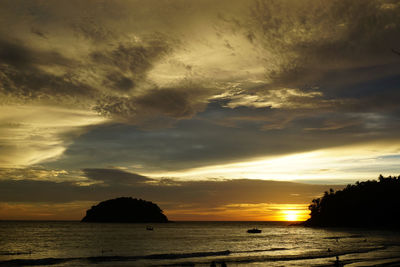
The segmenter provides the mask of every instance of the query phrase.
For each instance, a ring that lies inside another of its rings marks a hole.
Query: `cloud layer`
[[[333,180],[341,176],[343,171],[365,169],[360,178],[375,178],[379,167],[382,173],[398,172],[400,116],[400,56],[393,51],[400,51],[400,2],[396,0],[321,0],[192,1],[179,0],[165,1],[68,1],[46,2],[40,1],[18,2],[7,0],[0,2],[0,180],[9,188],[7,201],[17,201],[23,194],[12,193],[29,187],[64,188],[72,196],[59,201],[87,201],[80,194],[84,188],[95,188],[99,192],[111,186],[113,190],[104,192],[104,196],[127,192],[125,186],[138,188],[136,192],[151,196],[161,187],[167,198],[155,198],[165,202],[176,195],[183,197],[183,191],[204,192],[199,189],[216,187],[222,196],[231,194],[225,187],[234,186],[234,178],[248,178],[241,174],[219,177],[207,172],[212,178],[229,180],[200,182],[211,177],[201,177],[195,182],[182,174],[201,168],[225,168],[231,164],[259,164],[260,160],[291,155],[298,158],[307,153],[337,149],[345,153],[357,146],[362,147],[351,167],[343,160],[325,158],[324,167],[310,170],[321,183],[325,180],[328,168]],[[189,181],[177,186],[160,186],[160,177],[174,178],[172,172]],[[289,163],[283,167],[281,176],[299,177]],[[120,171],[127,170],[144,174],[158,173],[153,179]],[[314,158],[302,163],[311,167],[321,162]],[[272,182],[259,186],[267,190],[274,187]],[[259,171],[260,180],[272,172]],[[247,190],[257,192],[254,180]],[[29,200],[37,198],[47,202],[50,198],[38,195]],[[240,180],[242,187],[251,182]],[[378,163],[371,167],[371,157]],[[206,194],[197,200],[204,201]]]
[[[273,203],[277,205],[290,203],[294,206],[298,205],[303,211],[308,202],[330,188],[326,185],[315,185],[287,182],[242,179],[236,180],[181,181],[168,179],[156,180],[133,173],[115,169],[85,169],[83,173],[83,179],[76,181],[56,181],[8,180],[0,180],[0,202],[12,203],[20,205],[27,205],[27,203],[45,203],[69,206],[75,202],[80,202],[85,204],[124,195],[153,200],[158,203],[176,219],[202,219],[208,213],[208,219],[222,219],[230,214],[231,218],[237,219],[241,216],[246,216],[246,209],[233,209],[238,205],[255,207],[264,205],[264,209],[269,208],[267,204]],[[253,219],[265,218],[274,214],[266,210]],[[332,186],[337,189],[342,186]],[[213,214],[213,210],[220,211]],[[80,219],[73,217],[68,219]],[[7,214],[2,214],[4,218]]]
[[[12,5],[8,2],[3,3],[2,36],[0,43],[1,77],[1,92],[4,103],[22,102],[70,104],[91,110],[136,124],[143,123],[142,117],[165,116],[175,118],[187,118],[204,109],[206,103],[213,99],[224,98],[227,107],[234,108],[241,106],[260,108],[296,109],[347,109],[355,105],[366,109],[376,100],[384,102],[399,97],[391,86],[385,86],[386,94],[363,89],[363,83],[398,76],[399,59],[391,50],[400,46],[398,5],[395,1],[377,1],[357,2],[344,0],[315,2],[306,0],[296,2],[271,0],[231,4],[229,9],[222,5],[202,1],[188,5],[182,1],[176,1],[172,4],[151,1],[141,6],[142,13],[135,10],[137,2],[123,2],[103,3],[93,7],[91,3],[80,4],[82,11],[73,10],[66,2],[61,4],[66,9],[60,9],[60,4],[32,2],[28,4]],[[188,16],[195,10],[192,20]]]

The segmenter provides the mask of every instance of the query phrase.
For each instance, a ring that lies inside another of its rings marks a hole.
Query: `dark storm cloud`
[[[42,51],[26,47],[18,41],[11,42],[0,39],[0,93],[2,93],[5,101],[9,96],[16,102],[47,101],[51,102],[58,101],[70,103],[72,98],[79,103],[78,98],[87,96],[92,94],[94,89],[87,85],[80,82],[74,74],[69,72],[59,75],[55,75],[47,72],[41,69],[42,66],[49,67],[56,67],[71,68],[78,65],[76,61],[66,58],[57,52],[53,51]]]
[[[19,67],[23,67],[28,66],[31,60],[31,54],[26,48],[21,45],[11,43],[0,39],[0,59],[2,63],[10,64],[10,65]]]
[[[4,33],[0,39],[0,93],[2,103],[10,104],[51,105],[63,106],[87,110],[94,110],[112,119],[137,124],[141,123],[140,106],[136,106],[135,98],[140,97],[145,98],[147,89],[162,89],[147,79],[147,73],[153,69],[155,63],[161,60],[172,51],[173,36],[168,36],[156,30],[134,32],[139,28],[145,28],[145,23],[137,21],[129,30],[125,29],[125,22],[120,26],[120,20],[128,15],[126,11],[132,3],[114,2],[102,2],[95,5],[78,1],[71,5],[71,2],[60,2],[56,5],[49,3],[39,3],[34,1],[29,3],[2,3],[2,15],[0,32]],[[117,106],[124,105],[124,112],[116,112],[111,108],[102,111],[102,106]],[[139,91],[135,91],[138,85],[142,86]],[[152,111],[157,116],[157,108]],[[168,112],[160,115],[168,116]],[[70,8],[75,5],[80,8]]]
[[[143,81],[146,77],[147,72],[153,68],[153,64],[169,53],[171,49],[166,42],[164,37],[160,34],[156,36],[152,36],[145,44],[125,43],[120,43],[113,49],[109,51],[95,51],[90,54],[90,58],[98,67],[100,66],[104,68],[107,73],[111,69],[115,70],[104,77],[103,84],[117,90],[124,92],[134,88],[137,82]]]
[[[204,93],[193,88],[158,88],[152,84],[152,89],[130,96],[129,91],[135,89],[136,83],[145,82],[147,72],[153,68],[153,62],[160,60],[170,49],[163,40],[161,35],[153,38],[148,36],[145,44],[131,43],[119,43],[113,49],[105,50],[99,50],[92,52],[88,55],[88,61],[78,61],[69,59],[54,51],[42,51],[28,47],[17,41],[13,42],[5,41],[0,39],[0,79],[2,83],[0,89],[4,96],[4,100],[27,103],[38,101],[50,104],[56,101],[62,105],[69,105],[74,104],[80,107],[92,108],[101,114],[119,120],[135,124],[159,116],[168,116],[178,118],[191,116],[204,106],[196,96]],[[85,71],[85,67],[100,73],[100,87],[83,79],[79,70]],[[45,70],[41,67],[62,68],[62,73],[56,74]]]
[[[144,94],[133,98],[117,97],[105,97],[99,101],[95,108],[99,113],[116,118],[128,123],[133,122],[138,122],[141,126],[145,127],[148,121],[151,125],[155,124],[157,117],[164,118],[165,121],[164,126],[168,126],[169,122],[168,118],[182,119],[183,118],[190,118],[198,112],[205,109],[206,105],[206,96],[205,91],[208,90],[203,88],[197,89],[200,87],[193,85],[188,85],[187,87],[175,88],[162,88],[149,90]]]
[[[70,87],[71,80],[79,83],[77,87],[85,87],[80,91],[85,91],[90,85],[79,80],[78,72],[76,74],[74,68],[81,68],[85,65],[100,64],[112,69],[113,67],[122,71],[131,71],[132,74],[139,77],[145,74],[151,67],[151,61],[155,59],[159,54],[165,52],[166,48],[162,48],[158,43],[146,48],[142,46],[131,46],[119,44],[116,49],[106,53],[94,52],[90,55],[92,62],[83,63],[66,58],[56,51],[42,51],[29,48],[17,41],[13,42],[5,41],[0,39],[0,57],[3,79],[13,84],[16,90],[20,89],[29,90],[33,93],[45,87],[50,90],[48,94],[62,94],[69,96],[79,95],[79,91]],[[124,91],[134,86],[133,81],[123,75],[119,72],[112,72],[105,77],[111,84],[114,88]],[[63,75],[57,75],[41,70],[40,66],[46,66],[72,68]],[[96,88],[97,91],[101,92],[101,88]],[[44,81],[49,80],[47,84]]]
[[[15,40],[5,40],[0,38],[0,64],[13,67],[20,69],[18,70],[23,70],[27,68],[34,68],[36,64],[36,66],[45,65],[54,66],[58,65],[63,66],[73,67],[76,62],[63,56],[58,52],[54,51],[40,51],[25,45],[21,41]]]
[[[153,87],[133,96],[128,97],[124,96],[107,95],[98,99],[95,109],[101,114],[130,123],[137,123],[145,125],[149,120],[153,120],[159,116],[175,118],[187,118],[192,116],[205,107],[206,103],[206,98],[209,94],[210,90],[199,85],[188,83],[173,88],[152,86]],[[153,68],[153,63],[158,61],[164,56],[171,51],[171,49],[161,34],[156,37],[150,38],[145,45],[125,45],[121,44],[111,51],[103,52],[93,52],[90,56],[95,63],[102,66],[106,69],[113,67],[119,70],[116,72],[111,72],[102,83],[121,92],[126,92],[135,88],[136,84],[145,81],[147,73]]]
[[[400,28],[400,9],[398,3],[394,1],[350,1],[346,0],[330,1],[278,1],[270,0],[266,1],[256,1],[250,9],[251,17],[223,17],[227,30],[231,24],[231,30],[235,33],[239,32],[248,39],[255,49],[265,51],[263,58],[267,76],[269,80],[265,85],[243,91],[243,97],[249,94],[256,99],[262,99],[270,96],[270,90],[280,88],[297,88],[302,92],[308,93],[308,88],[317,87],[321,95],[312,99],[302,97],[287,99],[287,108],[291,105],[296,108],[310,107],[322,111],[327,108],[340,110],[347,109],[351,106],[363,106],[361,112],[374,107],[374,102],[379,101],[382,107],[386,102],[391,106],[391,99],[398,99],[398,90],[381,92],[381,86],[376,87],[372,93],[364,88],[367,83],[400,76],[400,59],[391,51],[393,47],[400,47],[400,37],[398,33]],[[358,92],[357,95],[347,96],[349,92]],[[271,56],[271,52],[280,56]],[[394,83],[397,89],[399,83]]]
[[[130,72],[134,74],[140,75],[148,71],[152,66],[152,61],[159,58],[168,51],[168,47],[164,41],[164,40],[159,37],[156,39],[152,39],[146,46],[140,45],[132,45],[120,44],[114,49],[110,51],[105,52],[97,51],[91,53],[90,56],[93,61],[98,64],[102,64],[108,66],[113,66],[119,69],[124,72]]]
[[[321,83],[322,91],[331,84],[337,84],[346,85],[369,81],[387,76],[399,75],[398,68],[400,61],[390,53],[391,48],[400,46],[400,37],[397,33],[400,28],[399,9],[385,9],[382,2],[376,1],[361,2],[357,1],[333,1],[329,9],[325,9],[321,15],[310,16],[308,21],[299,27],[307,29],[310,24],[322,19],[324,15],[331,16],[328,21],[331,24],[324,29],[337,36],[324,36],[323,32],[313,40],[306,40],[289,44],[288,50],[294,49],[299,57],[297,63],[300,68],[293,68],[292,75],[299,75],[293,79],[297,85],[304,84]],[[286,75],[282,80],[293,80]],[[301,18],[296,22],[301,23]]]
[[[118,90],[122,92],[126,92],[133,88],[135,85],[134,81],[132,79],[125,76],[122,73],[118,72],[113,72],[115,73],[110,73],[106,78],[104,82],[103,82],[105,86],[110,87],[116,90]]]
[[[248,158],[288,154],[344,145],[353,145],[359,143],[375,141],[378,135],[384,139],[396,139],[400,125],[400,121],[392,117],[380,116],[370,113],[361,114],[345,113],[337,114],[333,111],[324,113],[318,112],[303,114],[291,117],[293,113],[285,113],[272,109],[268,110],[244,108],[226,109],[215,103],[194,119],[177,123],[174,127],[143,130],[133,126],[119,125],[110,125],[98,128],[79,137],[65,152],[62,162],[56,162],[46,164],[57,168],[95,167],[107,164],[115,166],[138,166],[146,170],[177,170],[239,161]]]
[[[304,149],[308,146],[318,148],[318,142],[309,140],[301,142],[304,137],[298,137],[298,133],[272,132],[259,131],[257,126],[246,121],[241,123],[240,127],[226,127],[202,120],[182,121],[172,128],[164,129],[154,129],[150,131],[142,130],[132,126],[114,125],[101,128],[82,136],[65,152],[64,161],[59,165],[67,167],[82,166],[88,166],[95,167],[106,163],[118,166],[134,165],[138,164],[147,169],[166,170],[172,170],[190,168],[233,161],[255,156],[281,154]],[[92,153],[96,154],[96,159],[91,160]],[[49,165],[58,165],[58,162]],[[115,140],[110,144],[109,140]]]
[[[197,89],[195,88],[190,88],[185,90],[185,88],[177,89],[173,88],[169,89],[158,90],[154,90],[141,97],[136,100],[138,105],[143,107],[150,108],[155,111],[164,114],[168,115],[172,117],[190,117],[205,107],[204,103],[206,99],[201,99],[202,91],[204,91],[204,88]]]
[[[153,181],[153,180],[144,176],[138,174],[126,172],[121,170],[115,169],[83,169],[84,175],[88,178],[92,180],[101,181],[106,184],[117,185],[135,185],[147,182]]]
[[[179,181],[170,180],[157,182],[152,179],[136,174],[110,169],[84,170],[89,179],[106,181],[106,184],[94,184],[87,186],[81,186],[74,182],[60,182],[21,180],[0,180],[0,202],[47,202],[96,201],[123,195],[150,199],[154,201],[170,203],[171,207],[176,206],[183,203],[208,208],[224,205],[246,203],[308,203],[313,198],[319,195],[330,187],[323,185],[316,185],[287,182],[242,179],[238,180]],[[334,188],[341,188],[342,186],[335,185]],[[146,181],[154,181],[150,183],[143,183]],[[130,183],[131,179],[135,182]]]
[[[203,92],[198,94],[189,93],[185,90],[170,90],[186,86],[182,84],[157,86],[147,79],[155,64],[178,51],[196,52],[199,47],[189,47],[190,42],[208,43],[209,34],[199,39],[187,37],[181,33],[193,33],[200,22],[209,20],[216,23],[215,29],[222,41],[221,46],[231,49],[238,46],[229,34],[241,35],[254,49],[263,63],[267,80],[257,82],[263,86],[248,87],[238,79],[242,92],[232,97],[230,107],[258,105],[294,109],[311,108],[321,110],[336,108],[340,110],[344,106],[370,106],[374,99],[362,92],[352,98],[342,95],[367,81],[399,75],[399,61],[390,49],[400,47],[399,26],[399,7],[392,1],[351,1],[345,0],[313,2],[308,0],[298,1],[270,1],[254,1],[247,4],[234,3],[223,13],[222,4],[211,5],[208,1],[187,5],[177,0],[172,6],[161,3],[152,2],[142,7],[143,12],[136,12],[135,3],[126,3],[117,1],[113,4],[102,2],[95,6],[89,3],[79,3],[80,10],[74,10],[64,3],[57,6],[50,4],[22,4],[16,16],[29,18],[33,25],[29,27],[29,32],[42,40],[44,35],[49,41],[57,39],[54,30],[64,26],[65,35],[82,45],[81,54],[77,57],[58,49],[53,51],[36,48],[27,41],[24,46],[2,40],[1,56],[5,64],[2,77],[8,93],[23,91],[22,95],[37,95],[41,92],[37,98],[51,99],[52,94],[58,95],[55,101],[59,102],[63,94],[67,100],[75,97],[103,114],[136,124],[144,123],[139,114],[180,118],[187,118],[202,110],[196,106],[201,102],[205,104],[209,98],[221,92],[220,84],[211,90],[204,83],[208,80],[219,80],[217,73],[225,73],[219,69],[214,73],[201,72],[201,79],[188,83],[197,85],[195,90]],[[58,75],[38,68],[43,65],[65,67]],[[387,98],[379,98],[382,103],[398,96],[392,92],[386,92]],[[279,96],[287,88],[297,89],[296,94]],[[196,8],[200,10],[192,14],[198,22],[188,21],[188,14]],[[176,17],[168,24],[164,23],[167,17]],[[44,25],[50,21],[54,21],[54,28]],[[213,11],[200,17],[201,10]],[[158,19],[145,19],[145,15],[154,16]],[[18,10],[18,8],[6,5],[6,9]],[[150,112],[147,104],[154,104]],[[254,100],[238,101],[247,97]],[[86,44],[86,39],[96,43]],[[28,65],[31,70],[23,71]],[[239,66],[245,69],[253,66]],[[320,95],[310,94],[319,91]],[[192,68],[192,72],[196,74],[196,69]],[[221,88],[230,88],[224,84]],[[163,96],[167,100],[159,101]],[[200,28],[208,33],[208,29]]]
[[[3,100],[11,100],[12,102],[29,104],[36,101],[46,103],[59,101],[65,105],[72,104],[79,106],[82,106],[88,102],[78,98],[82,97],[86,98],[94,94],[95,90],[89,86],[81,83],[67,74],[66,75],[58,76],[52,75],[37,69],[30,69],[24,72],[18,71],[12,68],[4,68],[1,70],[2,74],[0,80],[2,82],[2,86],[1,90],[3,94],[11,99],[3,98]]]

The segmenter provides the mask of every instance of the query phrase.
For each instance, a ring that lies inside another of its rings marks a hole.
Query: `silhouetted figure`
[[[224,261],[221,263],[221,267],[227,267],[227,265]]]
[[[346,188],[335,192],[332,190],[326,191],[322,198],[314,199],[309,207],[311,218],[302,224],[308,226],[330,226],[353,227],[388,227],[399,228],[400,224],[398,220],[396,211],[400,210],[400,197],[398,197],[400,190],[400,177],[384,177],[381,175],[378,180],[360,182],[356,182],[354,186],[349,184]]]
[[[339,256],[336,256],[336,259],[334,265],[336,267],[342,266],[339,260]]]
[[[327,252],[331,252],[331,250],[332,249],[328,248]]]
[[[87,210],[86,215],[82,220],[82,222],[102,222],[125,223],[141,223],[164,222],[168,222],[167,217],[163,213],[161,209],[155,204],[151,202],[140,199],[134,199],[130,197],[121,197],[119,198],[113,199],[101,202],[97,206],[92,206],[91,209]]]
[[[212,261],[210,265],[210,267],[216,267],[216,265],[215,261]]]

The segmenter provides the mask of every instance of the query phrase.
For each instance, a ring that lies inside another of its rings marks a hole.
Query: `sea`
[[[310,228],[299,226],[291,226],[286,222],[174,222],[163,224],[130,224],[65,222],[57,221],[0,221],[0,266],[201,266],[400,266],[400,232],[387,229],[317,228]],[[247,233],[247,229],[260,228],[261,233]],[[146,230],[149,225],[154,230]]]

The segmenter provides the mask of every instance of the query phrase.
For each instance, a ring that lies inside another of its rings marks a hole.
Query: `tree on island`
[[[86,211],[86,216],[80,221],[85,222],[96,222],[119,223],[164,223],[169,221],[157,204],[145,200],[128,197],[121,197],[114,199],[108,200],[101,202],[98,205],[90,207],[92,208]]]
[[[328,193],[327,190],[321,198],[313,199],[311,205],[309,205],[310,215],[312,217],[302,224],[306,226],[359,227],[400,227],[400,222],[398,214],[400,213],[400,176],[396,177],[389,176],[385,178],[381,174],[378,181],[376,180],[361,182],[356,182],[354,186],[349,184],[345,189],[334,192],[332,188]]]

